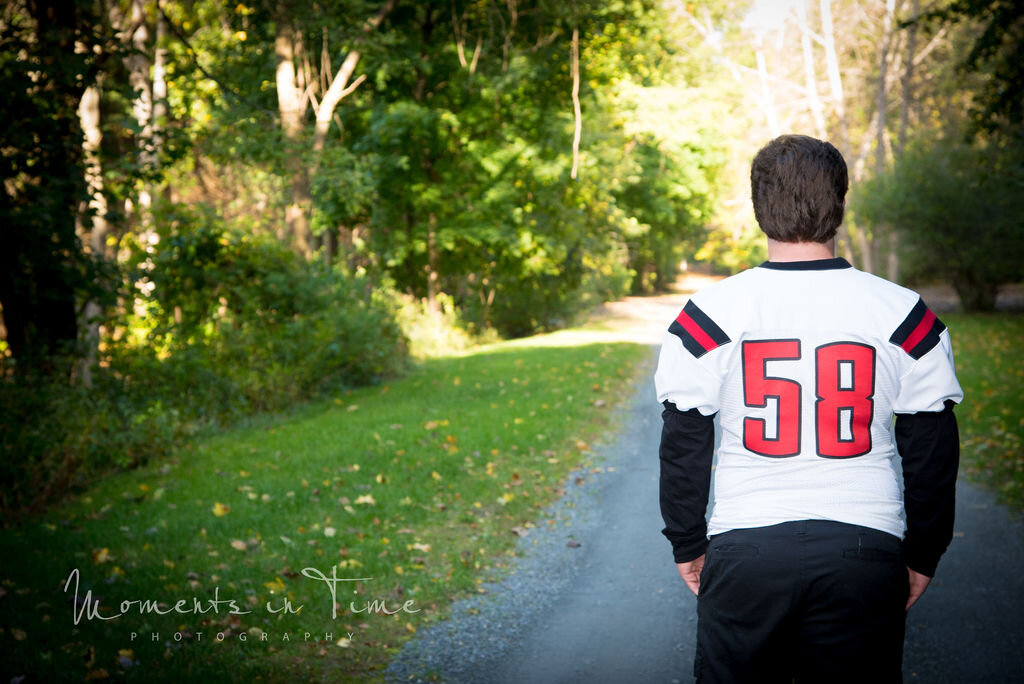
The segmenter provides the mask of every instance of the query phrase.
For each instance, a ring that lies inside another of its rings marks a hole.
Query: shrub
[[[1024,250],[1024,169],[1020,145],[968,144],[952,139],[919,142],[906,150],[889,171],[860,186],[854,193],[854,208],[859,218],[871,224],[895,226],[903,237],[903,265],[906,276],[912,280],[944,278],[954,286],[966,311],[993,310],[999,285],[1019,279]]]
[[[408,343],[396,320],[398,305],[393,295],[363,278],[351,277],[340,270],[302,260],[269,238],[263,239],[228,229],[212,213],[172,205],[164,208],[156,245],[135,245],[123,298],[132,304],[108,319],[91,387],[68,385],[67,376],[31,377],[10,373],[0,378],[1,507],[5,517],[59,497],[100,473],[133,466],[170,451],[177,441],[201,426],[229,423],[256,411],[278,410],[340,388],[369,384],[401,372],[408,357]]]

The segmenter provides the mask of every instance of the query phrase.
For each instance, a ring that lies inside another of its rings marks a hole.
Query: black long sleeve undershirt
[[[660,507],[665,526],[662,533],[671,541],[675,563],[689,562],[702,555],[708,546],[706,516],[709,494],[714,445],[714,416],[704,416],[697,410],[679,411],[673,403],[665,401],[663,414],[663,428],[659,450],[660,464]]]
[[[904,542],[905,564],[915,571],[930,577],[934,576],[938,561],[952,540],[955,508],[955,486],[959,463],[959,438],[957,422],[953,411],[954,401],[947,400],[943,411],[896,415],[895,430],[897,447],[902,459],[904,486],[904,506],[906,514],[907,530]]]

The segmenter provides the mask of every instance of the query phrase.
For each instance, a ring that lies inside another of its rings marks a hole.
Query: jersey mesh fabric
[[[722,436],[716,456],[708,536],[733,529],[766,526],[794,520],[821,519],[861,525],[902,537],[905,529],[901,480],[892,428],[893,414],[941,410],[947,398],[959,403],[963,395],[956,378],[948,332],[921,303],[917,293],[855,269],[841,260],[828,260],[817,269],[779,270],[762,266],[729,278],[694,295],[672,332],[666,333],[655,378],[659,402],[670,401],[680,410],[698,409],[704,416],[718,412]],[[694,327],[714,325],[714,340]]]

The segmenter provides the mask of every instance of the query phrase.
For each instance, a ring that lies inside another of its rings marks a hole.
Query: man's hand
[[[923,595],[929,584],[932,578],[914,571],[908,567],[907,569],[909,578],[909,594],[905,608],[907,612],[916,601]],[[680,571],[682,574],[682,567],[680,564]]]
[[[705,555],[702,555],[691,561],[683,563],[677,563],[677,568],[680,575],[692,592],[697,596],[699,592],[700,580],[700,575],[705,562]]]

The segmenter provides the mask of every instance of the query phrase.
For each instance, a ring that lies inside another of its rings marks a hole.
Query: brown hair
[[[804,135],[783,135],[772,140],[757,153],[751,166],[751,191],[755,217],[761,229],[768,237],[783,242],[815,242],[824,243],[833,238],[843,218],[844,201],[848,186],[847,166],[840,152],[832,144]]]

